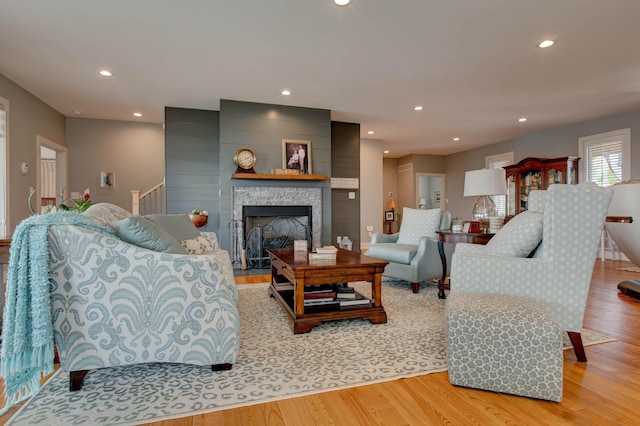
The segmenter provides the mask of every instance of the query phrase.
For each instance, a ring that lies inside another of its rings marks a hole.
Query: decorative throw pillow
[[[436,230],[439,228],[441,212],[439,208],[427,210],[406,208],[406,206],[403,210],[402,220],[397,242],[399,244],[406,244],[417,245],[421,237],[426,236],[433,238],[436,236]]]
[[[121,220],[132,215],[133,214],[116,205],[108,203],[98,203],[89,207],[83,214],[93,218],[102,224],[107,225],[114,221]]]
[[[543,213],[526,211],[515,216],[501,228],[487,244],[486,247],[487,253],[513,257],[527,257],[540,243],[542,239],[543,229]]]
[[[199,254],[211,253],[215,251],[214,247],[211,244],[207,239],[202,236],[197,236],[197,237],[180,241],[181,246],[190,254],[201,255]]]
[[[186,214],[152,214],[144,216],[144,217],[159,226],[176,240],[179,241],[195,238],[200,235],[200,233]]]
[[[130,216],[126,218],[109,224],[113,228],[120,239],[131,244],[154,251],[181,254],[186,254],[185,249],[181,246],[179,242],[157,225],[141,216]]]

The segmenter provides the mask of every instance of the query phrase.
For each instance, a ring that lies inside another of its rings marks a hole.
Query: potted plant
[[[206,225],[208,220],[208,212],[205,210],[193,209],[189,215],[189,217],[192,222],[197,228],[202,227]]]

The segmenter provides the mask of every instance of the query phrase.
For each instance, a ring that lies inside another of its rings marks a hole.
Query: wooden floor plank
[[[356,388],[342,390],[198,415],[175,420],[148,423],[152,425],[265,425],[269,424],[300,425],[406,424],[461,425],[507,424],[512,425],[574,424],[587,425],[640,424],[640,414],[637,409],[640,404],[640,302],[618,292],[616,286],[621,280],[640,279],[640,273],[619,270],[618,268],[632,266],[629,262],[596,260],[584,323],[585,327],[616,338],[618,342],[585,347],[588,363],[581,363],[576,360],[573,351],[564,351],[564,393],[562,402],[556,403],[453,386],[448,382],[448,373],[437,373]],[[270,281],[269,275],[244,275],[235,277],[238,284],[256,284]],[[14,406],[7,415],[0,417],[0,425],[4,424],[18,408]],[[407,297],[413,297],[408,288]]]

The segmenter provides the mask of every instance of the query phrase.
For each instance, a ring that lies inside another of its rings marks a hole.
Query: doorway
[[[430,209],[439,208],[445,211],[446,207],[446,174],[432,173],[416,173],[416,208]]]
[[[67,187],[67,148],[63,146],[38,135],[37,138],[37,197],[31,200],[33,204],[32,209],[39,213],[57,205],[68,198]]]

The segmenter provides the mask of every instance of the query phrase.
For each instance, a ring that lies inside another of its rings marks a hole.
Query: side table
[[[438,296],[441,300],[446,298],[445,291],[450,289],[450,284],[446,282],[447,262],[443,243],[463,243],[480,244],[485,245],[492,238],[494,234],[488,233],[476,233],[454,232],[450,230],[439,230],[435,232],[438,234],[438,249],[442,264],[443,272],[438,284]]]

